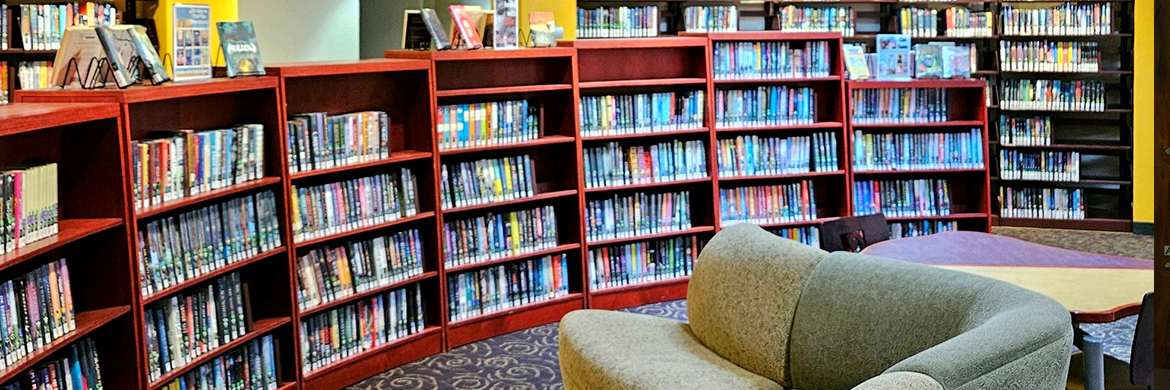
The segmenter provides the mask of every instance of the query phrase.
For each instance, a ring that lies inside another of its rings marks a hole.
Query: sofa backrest
[[[1010,284],[970,274],[864,255],[836,252],[822,260],[810,275],[794,315],[789,350],[792,386],[805,390],[848,389],[884,372],[905,371],[928,374],[948,389],[1006,388],[999,385],[1020,382],[1033,389],[1062,388],[1071,334],[1068,312],[1052,299]]]
[[[710,241],[699,256],[688,287],[688,315],[692,332],[708,348],[737,365],[788,387],[790,383],[787,372],[789,336],[793,317],[801,291],[812,271],[827,253],[774,235],[756,226],[744,224],[725,228]]]

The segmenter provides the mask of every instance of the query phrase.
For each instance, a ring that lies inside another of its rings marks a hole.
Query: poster
[[[175,3],[173,11],[172,48],[173,79],[177,81],[212,78],[210,42],[210,6],[202,4],[187,4]]]

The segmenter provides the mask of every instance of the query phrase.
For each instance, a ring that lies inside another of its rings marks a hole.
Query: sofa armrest
[[[903,371],[886,373],[870,379],[852,388],[852,390],[943,390],[942,385],[931,377],[920,373]]]

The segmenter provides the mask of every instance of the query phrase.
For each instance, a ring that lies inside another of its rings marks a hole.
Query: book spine
[[[740,223],[769,224],[811,221],[816,219],[816,199],[811,189],[815,183],[809,180],[803,180],[798,182],[779,185],[720,188],[720,205],[722,224],[728,226]]]
[[[368,351],[388,342],[413,334],[422,332],[426,327],[426,309],[422,304],[421,289],[417,283],[409,285],[309,316],[302,320],[300,340],[302,347],[302,367],[305,374],[320,370],[341,359]],[[260,367],[266,378],[272,370],[263,368],[272,364],[267,363]]]

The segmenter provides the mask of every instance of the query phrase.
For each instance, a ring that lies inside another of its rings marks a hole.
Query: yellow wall
[[[177,3],[188,4],[208,4],[211,8],[211,39],[209,43],[212,51],[212,55],[215,56],[219,47],[218,35],[215,31],[215,23],[222,21],[238,21],[238,7],[237,0],[185,0],[181,1],[169,0],[158,0],[158,7],[154,16],[155,25],[158,30],[158,37],[160,45],[159,55],[165,57],[172,53],[172,28],[173,4]],[[169,64],[173,64],[173,54],[171,59]],[[297,26],[286,26],[286,28],[294,28]]]
[[[520,0],[520,25],[521,31],[524,36],[528,36],[528,13],[533,12],[544,11],[553,12],[556,25],[564,29],[564,39],[574,39],[577,16],[576,5],[576,0]]]
[[[1135,222],[1154,223],[1154,158],[1155,154],[1154,139],[1154,53],[1155,49],[1154,4],[1155,0],[1137,0],[1135,6],[1134,77],[1134,165],[1133,169],[1134,181],[1133,218]]]

